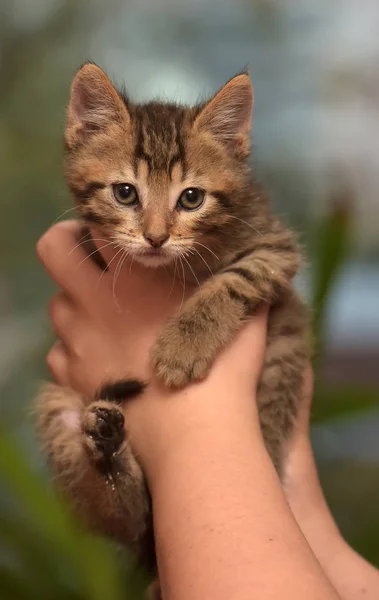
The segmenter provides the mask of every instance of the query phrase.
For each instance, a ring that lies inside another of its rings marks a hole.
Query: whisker
[[[197,283],[199,288],[201,287],[200,283],[192,267],[187,259],[183,253],[182,258],[184,259],[192,273]]]
[[[99,284],[103,276],[107,271],[108,273],[109,267],[116,258],[123,250],[123,248],[120,248],[116,254],[115,254],[107,265],[107,268],[103,270],[103,271],[100,276],[99,280]]]
[[[185,281],[185,272],[182,259],[180,255],[179,258],[179,260],[181,265],[183,277],[182,282],[183,287],[183,291],[181,303],[179,311],[180,309],[181,311],[184,302],[185,294],[185,290],[186,286]]]
[[[115,230],[113,231],[121,237],[125,239],[131,240],[135,241],[137,238],[138,237],[134,235],[134,236],[129,234],[126,232],[118,230]]]
[[[229,215],[230,218],[234,218],[234,219],[238,220],[254,230],[258,235],[263,236],[263,234],[250,223],[238,217],[231,215]]]
[[[116,289],[115,291],[117,280],[121,271],[123,263],[124,263],[127,258],[129,253],[125,250],[124,251],[124,252],[119,260],[119,261],[116,267],[114,274],[112,286],[112,292],[115,303],[119,311],[121,310],[118,302],[116,296]]]
[[[220,260],[218,256],[207,246],[197,241],[193,241],[193,244],[198,244],[200,245],[208,251],[218,260]]]
[[[117,278],[118,277],[122,267],[123,261],[126,257],[127,257],[128,253],[125,249],[124,252],[118,262],[114,273],[116,280],[115,282],[114,280],[114,284],[116,284]]]
[[[167,301],[169,299],[172,293],[174,288],[176,275],[177,269],[177,257],[175,257],[174,267],[174,271],[173,280],[170,291],[167,297]]]
[[[75,271],[80,266],[93,255],[107,247],[111,245],[112,243],[113,242],[108,242],[108,243],[104,245],[100,248],[96,248],[96,250],[95,250],[88,255],[75,267]]]
[[[193,248],[193,250],[197,253],[204,263],[208,269],[211,275],[214,276],[214,274],[212,270],[209,265],[205,259],[201,254],[196,248]]]
[[[72,211],[78,210],[76,206],[70,208],[65,211],[54,220],[52,224],[53,225],[60,219],[67,214]]]
[[[132,265],[134,261],[134,255],[132,255],[132,256],[129,268],[129,276],[131,273]]]
[[[81,243],[84,239],[84,243],[91,237],[91,232],[89,231],[83,235],[78,241],[77,245],[69,252],[68,257],[80,244],[81,246]],[[86,239],[87,237],[87,240]]]
[[[88,238],[83,240],[83,238],[80,239],[78,244],[69,252],[68,256],[70,256],[75,250],[76,249],[85,244],[91,241],[96,241],[107,242],[111,241],[108,239],[100,238],[96,238],[88,237]]]
[[[120,306],[117,300],[117,298],[115,292],[115,286],[116,284],[115,277],[117,281],[117,270],[121,261],[122,261],[123,255],[124,254],[122,254],[116,266],[116,268],[113,273],[112,288],[112,295],[114,303],[115,303],[116,309],[119,313],[121,311]]]

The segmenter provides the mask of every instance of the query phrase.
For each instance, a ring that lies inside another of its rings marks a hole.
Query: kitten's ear
[[[250,78],[248,74],[243,73],[236,76],[227,83],[223,87],[203,108],[195,120],[195,126],[200,130],[205,130],[209,132],[227,146],[237,157],[242,158],[248,156],[250,143],[249,134],[251,126],[253,102],[253,88]]]
[[[86,135],[99,131],[113,122],[129,121],[129,115],[125,105],[106,74],[101,68],[91,63],[86,63],[77,73],[72,83],[67,117],[66,140],[69,146],[85,139]]]

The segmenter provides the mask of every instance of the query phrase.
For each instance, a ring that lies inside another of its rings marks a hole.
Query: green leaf
[[[379,405],[379,390],[371,389],[358,386],[348,386],[344,385],[338,386],[327,386],[320,384],[316,385],[312,409],[312,422],[317,422],[338,417],[351,415],[362,412],[367,410],[378,409]]]
[[[61,548],[74,554],[78,554],[79,550],[76,546],[72,521],[67,510],[47,488],[45,481],[31,469],[13,439],[5,432],[0,430],[0,476],[6,483],[9,489],[16,497],[20,505],[24,506],[31,521],[45,537],[59,544]]]
[[[23,577],[4,566],[0,565],[0,600],[42,600],[31,586],[30,582],[26,581]]]
[[[333,205],[332,210],[317,223],[313,234],[312,271],[312,282],[313,330],[314,338],[318,346],[322,347],[322,332],[326,303],[334,282],[347,256],[351,237],[351,219],[350,208],[347,197],[342,197]]]
[[[18,518],[5,514],[0,514],[0,546],[6,550],[7,555],[13,556],[25,574],[34,578],[38,578],[38,574],[42,574],[43,586],[50,586],[54,584],[57,576],[56,569],[54,568],[57,563],[57,557],[51,553],[51,549],[46,545],[36,531],[23,519]]]

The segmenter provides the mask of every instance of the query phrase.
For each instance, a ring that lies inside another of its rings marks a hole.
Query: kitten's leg
[[[147,516],[149,509],[149,502],[143,474],[141,468],[134,455],[128,442],[124,424],[124,418],[121,407],[111,402],[100,400],[92,403],[85,411],[82,418],[82,427],[86,449],[102,480],[102,484],[106,486],[106,500],[107,506],[99,506],[100,512],[100,519],[104,520],[104,509],[107,516],[107,532],[118,538],[120,530],[124,529],[123,539],[129,542],[140,540],[147,527]]]
[[[182,312],[169,322],[153,348],[152,356],[157,375],[163,379],[167,385],[178,387],[205,376],[222,347],[232,340],[244,322],[257,308],[263,302],[269,302],[279,293],[288,289],[292,277],[297,268],[298,258],[294,251],[282,252],[267,251],[266,247],[262,247],[261,251],[257,250],[234,263],[206,281],[186,302]]]
[[[262,432],[266,446],[277,471],[281,475],[281,469],[286,450],[286,443],[290,438],[299,410],[302,399],[303,378],[306,364],[309,358],[308,320],[304,303],[292,292],[284,298],[282,304],[275,306],[270,312],[268,326],[267,351],[258,390],[257,400]]]
[[[106,401],[97,401],[85,407],[81,397],[70,389],[65,389],[55,385],[47,385],[37,401],[39,432],[45,446],[59,485],[86,523],[101,532],[129,545],[137,545],[146,532],[149,501],[141,469],[132,452],[126,436],[123,413],[116,404]]]

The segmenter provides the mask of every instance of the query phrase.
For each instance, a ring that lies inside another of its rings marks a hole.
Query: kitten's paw
[[[212,358],[197,349],[196,344],[192,343],[191,337],[184,338],[183,336],[177,344],[172,344],[172,336],[163,335],[156,343],[152,350],[152,359],[156,374],[167,386],[176,388],[183,387],[191,382],[205,378],[209,371],[212,363]]]
[[[108,460],[119,451],[125,439],[124,416],[121,410],[115,405],[109,402],[99,401],[91,404],[86,411],[83,418],[82,426],[86,439],[86,444],[90,451],[92,451],[96,460]]]

